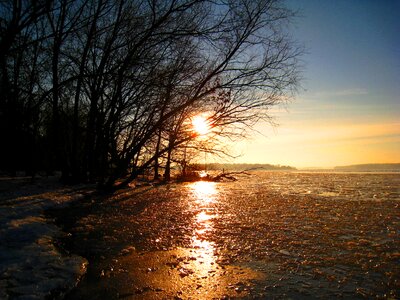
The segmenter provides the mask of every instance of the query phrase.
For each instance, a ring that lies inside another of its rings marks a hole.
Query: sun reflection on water
[[[215,182],[199,181],[191,184],[190,187],[193,193],[193,197],[196,204],[193,208],[198,212],[193,219],[194,225],[194,230],[191,237],[192,245],[195,250],[196,254],[199,258],[199,263],[194,265],[196,268],[195,272],[201,277],[209,274],[209,272],[214,272],[216,267],[216,256],[214,255],[215,247],[214,242],[207,240],[207,234],[213,231],[213,225],[212,220],[218,216],[213,205],[217,200],[218,193]]]
[[[209,223],[207,221],[211,220],[213,217],[214,216],[209,214],[205,211],[203,210],[197,214],[196,217],[196,222],[201,224],[202,225],[208,225]]]
[[[203,181],[198,181],[196,182],[195,182],[190,185],[190,189],[192,190],[194,198],[195,198],[196,202],[201,203],[206,203],[213,202],[216,200],[218,193],[216,188],[216,184],[215,182]]]
[[[190,239],[190,245],[157,251],[146,251],[142,252],[133,250],[130,255],[119,257],[119,262],[128,273],[121,273],[121,280],[125,280],[126,274],[129,274],[127,288],[131,292],[133,286],[136,290],[135,299],[190,299],[207,300],[227,298],[245,297],[248,293],[249,281],[260,277],[250,269],[245,267],[221,263],[221,253],[218,249],[217,242],[218,233],[215,229],[215,222],[224,213],[217,208],[225,198],[221,198],[223,189],[215,183],[211,182],[199,181],[185,186],[185,196],[181,198],[183,207],[191,218],[190,231],[186,237]]]

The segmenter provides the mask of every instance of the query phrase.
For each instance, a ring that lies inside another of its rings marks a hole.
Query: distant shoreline
[[[214,170],[243,171],[250,171],[254,170],[267,171],[295,171],[298,169],[296,168],[291,166],[285,165],[277,165],[258,163],[209,163],[204,165],[198,164],[201,167],[206,167],[207,170]]]
[[[351,170],[345,170],[325,169],[299,169],[293,172],[308,173],[324,173],[341,174],[345,173],[350,174],[396,174],[400,173],[400,170],[382,170],[384,171],[378,170],[367,170],[363,171]]]
[[[359,164],[343,166],[337,166],[330,168],[321,168],[317,167],[313,168],[297,168],[292,166],[286,165],[279,165],[251,163],[231,163],[227,164],[221,163],[209,163],[202,166],[211,171],[214,170],[242,171],[244,170],[253,171],[259,170],[260,171],[284,171],[319,172],[351,172],[374,173],[378,172],[387,173],[396,173],[400,172],[400,163],[370,164]]]
[[[385,164],[362,164],[343,166],[338,166],[334,168],[334,171],[346,171],[367,172],[400,172],[400,163],[389,163]]]

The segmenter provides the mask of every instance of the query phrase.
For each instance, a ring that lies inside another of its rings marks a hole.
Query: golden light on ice
[[[192,212],[191,216],[192,225],[188,227],[191,231],[188,236],[191,240],[191,245],[187,248],[177,247],[160,251],[138,251],[134,249],[127,255],[119,256],[119,263],[127,272],[114,272],[116,277],[126,284],[125,290],[127,295],[133,295],[130,291],[138,291],[136,299],[172,299],[177,298],[206,300],[217,299],[229,299],[244,298],[249,295],[249,290],[241,290],[242,286],[249,286],[252,280],[264,280],[263,273],[257,273],[249,268],[228,264],[218,249],[215,241],[217,229],[214,225],[220,217],[218,213],[218,204],[223,191],[219,185],[214,182],[199,181],[188,184],[188,197],[181,197],[182,204],[187,205],[188,211]],[[149,286],[158,288],[148,288]],[[221,261],[225,262],[222,266]]]
[[[214,255],[215,247],[214,243],[207,238],[207,234],[213,231],[213,219],[217,217],[217,214],[212,204],[215,201],[218,194],[215,183],[211,182],[198,181],[191,184],[190,187],[192,189],[195,202],[196,203],[194,209],[198,212],[193,220],[195,228],[192,237],[192,241],[193,253],[199,258],[196,262],[195,274],[201,278],[207,278],[211,273],[215,273],[217,271],[216,262],[216,256]]]
[[[204,178],[207,177],[208,173],[204,171],[201,171],[199,174],[200,178]]]
[[[193,117],[192,122],[193,127],[194,131],[198,133],[200,135],[205,135],[210,132],[210,124],[208,120],[204,117],[200,115],[198,116]]]
[[[194,194],[196,201],[202,203],[206,203],[215,201],[215,197],[216,197],[218,193],[217,191],[215,182],[202,181],[198,181],[191,184],[191,188]]]

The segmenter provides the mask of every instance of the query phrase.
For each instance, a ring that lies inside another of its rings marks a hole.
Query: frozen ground
[[[86,272],[87,260],[77,255],[70,255],[61,252],[54,244],[56,238],[63,234],[53,221],[46,218],[44,213],[46,209],[65,206],[75,200],[83,198],[85,193],[91,192],[86,188],[81,187],[65,188],[58,184],[56,178],[37,179],[34,185],[30,183],[29,178],[0,178],[0,299],[41,299],[58,296],[75,285],[78,279]]]

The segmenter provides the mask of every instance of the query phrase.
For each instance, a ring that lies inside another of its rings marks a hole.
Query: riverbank
[[[57,246],[58,239],[65,234],[54,222],[54,220],[47,217],[45,212],[50,209],[65,207],[76,201],[81,201],[93,192],[93,186],[82,186],[68,187],[61,185],[56,177],[42,178],[37,178],[33,181],[29,178],[2,178],[0,180],[0,299],[44,299],[60,297],[74,286],[86,271],[87,265],[87,260],[77,255],[67,253]]]

